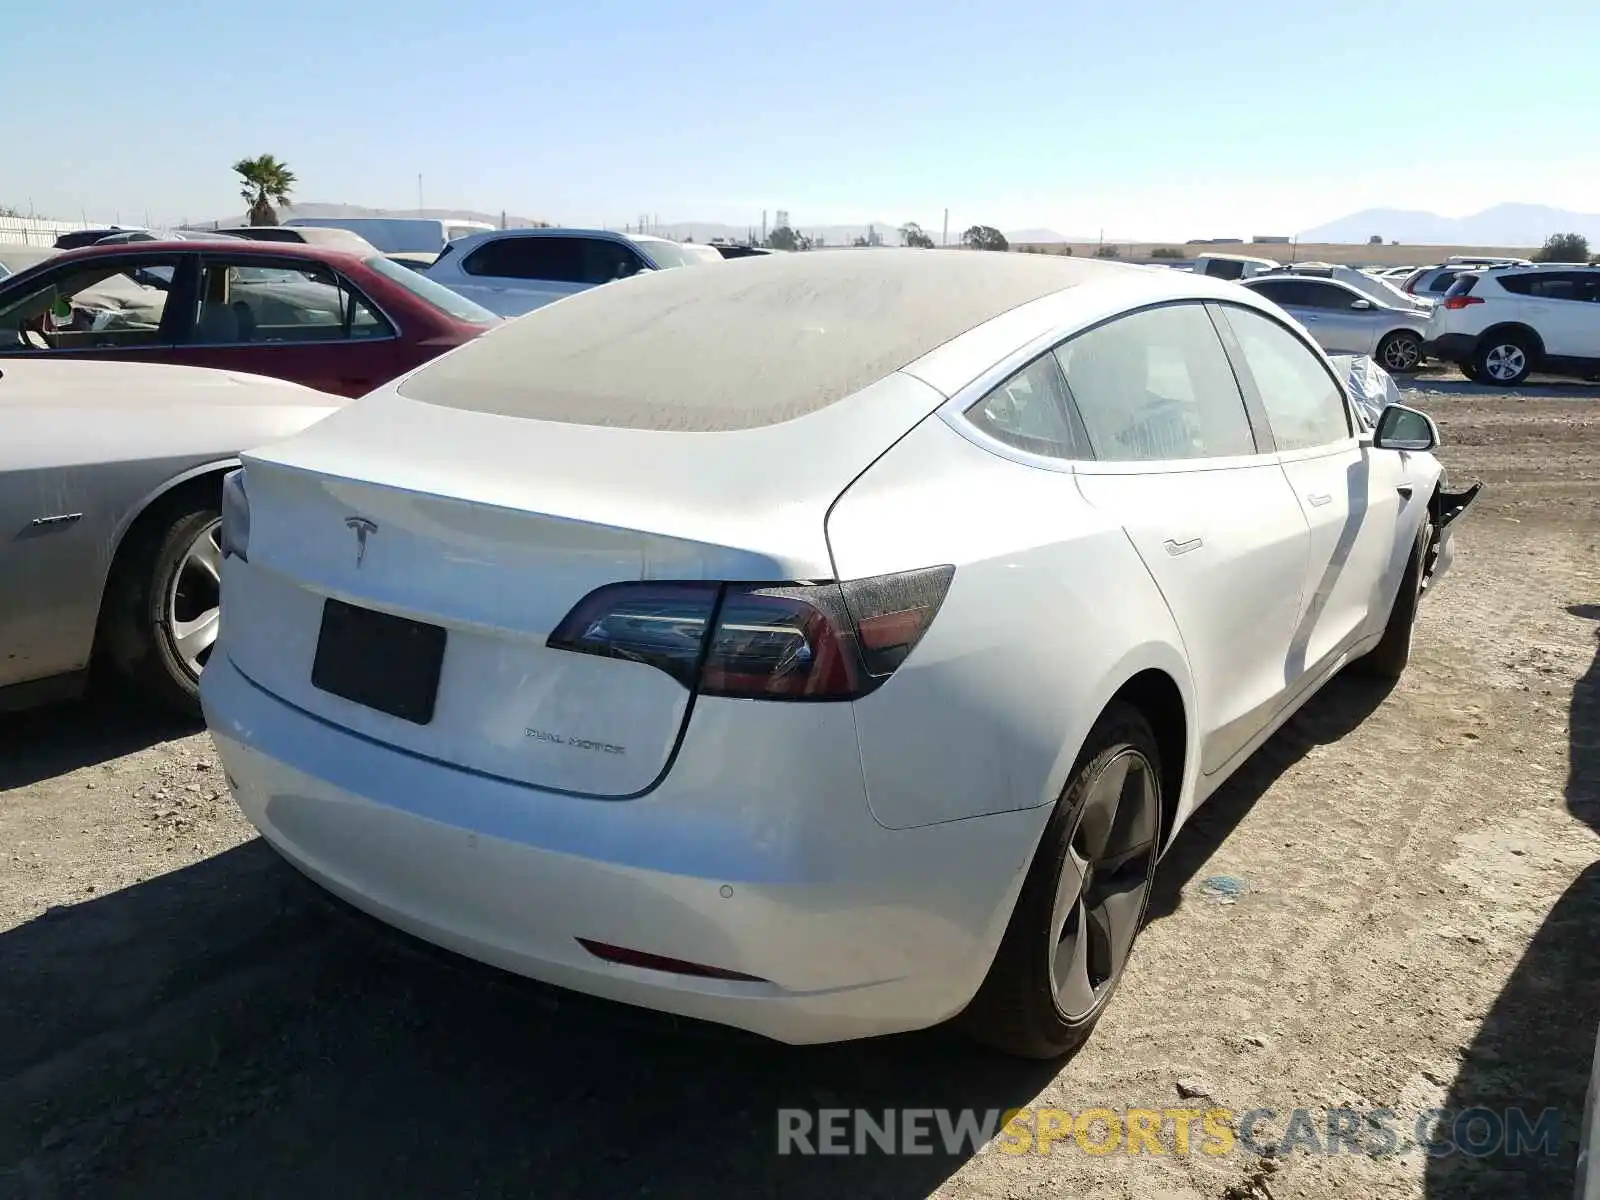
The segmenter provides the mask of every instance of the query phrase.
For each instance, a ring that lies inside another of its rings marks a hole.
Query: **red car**
[[[315,246],[217,239],[93,246],[56,255],[0,283],[0,358],[24,355],[64,359],[147,361],[227,369],[281,378],[339,395],[356,397],[500,323],[501,318],[420,274],[376,254],[367,256]]]

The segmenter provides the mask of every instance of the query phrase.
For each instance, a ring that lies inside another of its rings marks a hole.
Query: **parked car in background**
[[[723,258],[728,259],[763,256],[775,253],[771,248],[723,243],[714,243],[715,248]]]
[[[518,316],[560,298],[642,272],[706,264],[697,251],[673,241],[652,236],[595,230],[542,228],[494,231],[457,240],[446,246],[426,276],[504,317]]]
[[[707,262],[722,262],[725,256],[721,254],[717,247],[702,243],[686,242],[688,243],[678,243],[683,250]]]
[[[1406,278],[1401,289],[1409,294],[1436,302],[1440,300],[1458,278],[1480,268],[1469,264],[1455,264],[1419,268]]]
[[[378,254],[377,248],[357,234],[348,230],[331,228],[292,229],[286,226],[249,226],[229,228],[217,231],[239,238],[256,241],[308,245],[362,255]]]
[[[1140,924],[1160,852],[1198,804],[1347,663],[1392,679],[1405,669],[1420,593],[1449,563],[1450,518],[1429,417],[1392,405],[1365,439],[1337,373],[1304,333],[1257,293],[1205,277],[1066,257],[872,249],[772,256],[725,270],[652,272],[545,306],[283,441],[248,452],[224,488],[224,629],[200,684],[206,717],[238,804],[271,845],[323,887],[399,928],[499,966],[577,990],[809,1043],[926,1027],[963,1013],[975,1033],[1008,1052],[1053,1059],[1083,1042],[1114,993]]]
[[[1204,253],[1196,257],[1191,267],[1191,273],[1225,280],[1239,280],[1267,272],[1281,269],[1282,264],[1274,260],[1221,253]]]
[[[1337,279],[1282,275],[1267,275],[1241,281],[1242,286],[1278,305],[1301,323],[1327,353],[1369,355],[1391,374],[1414,371],[1421,363],[1428,315],[1411,307],[1391,306]]]
[[[0,243],[0,278],[19,273],[61,253],[53,248],[38,247]]]
[[[1508,386],[1522,383],[1533,371],[1589,378],[1600,376],[1600,267],[1562,264],[1488,268],[1463,273],[1435,309],[1425,329],[1425,353],[1458,365],[1467,377],[1481,383]]]
[[[498,316],[376,253],[365,257],[311,246],[240,241],[141,242],[65,252],[0,283],[0,359],[19,357],[160,362],[228,369],[280,377],[343,396],[356,396],[499,324]]]
[[[296,217],[284,222],[282,227],[305,228],[337,228],[356,233],[382,252],[389,254],[412,252],[425,252],[438,255],[451,241],[496,229],[494,225],[481,221],[423,218],[370,217],[317,218]]]
[[[199,241],[240,240],[239,235],[223,232],[219,230],[187,230],[180,229],[163,231],[158,233],[147,230],[126,231],[101,238],[92,244],[100,246],[124,244],[137,242],[199,240]]]
[[[239,448],[290,435],[333,411],[343,400],[303,387],[257,376],[145,364],[33,360],[5,362],[0,370],[0,551],[0,710],[71,696],[81,689],[96,650],[154,698],[194,713],[198,677],[217,635],[221,554],[218,539],[222,475],[236,465]]]
[[[104,237],[130,231],[129,227],[117,226],[109,226],[70,231],[62,234],[55,239],[54,248],[58,250],[75,249],[94,244]]]
[[[1432,300],[1408,294],[1387,280],[1376,278],[1365,272],[1341,264],[1306,262],[1292,264],[1276,272],[1267,272],[1257,278],[1284,275],[1332,279],[1347,285],[1388,307],[1415,310],[1426,313],[1434,305]]]
[[[414,271],[424,273],[436,260],[438,255],[431,252],[390,252],[385,255],[390,261]]]

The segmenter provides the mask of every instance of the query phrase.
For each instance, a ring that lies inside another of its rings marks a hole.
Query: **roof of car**
[[[537,420],[667,430],[715,431],[752,428],[794,419],[843,399],[998,315],[1051,294],[1100,280],[1139,280],[1145,268],[1069,257],[972,251],[879,248],[744,258],[711,272],[673,270],[647,273],[567,297],[509,323],[491,336],[427,365],[398,386],[399,395],[423,402]],[[1163,271],[1149,277],[1166,287],[1186,277]]]
[[[318,246],[294,242],[266,242],[243,239],[226,240],[219,239],[213,243],[196,240],[162,240],[87,246],[72,250],[59,252],[51,261],[77,261],[109,256],[139,256],[167,252],[192,254],[224,248],[229,255],[254,255],[299,258],[321,262],[359,262],[370,256],[329,246]]]

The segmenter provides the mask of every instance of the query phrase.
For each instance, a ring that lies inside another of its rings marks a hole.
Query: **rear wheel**
[[[1408,330],[1396,330],[1383,337],[1377,349],[1377,357],[1380,364],[1390,373],[1408,373],[1417,370],[1422,358],[1422,342],[1417,334]]]
[[[1458,368],[1463,376],[1469,381],[1480,382],[1482,379],[1481,371],[1475,361],[1457,363]]]
[[[103,631],[105,648],[114,664],[138,688],[159,701],[191,716],[199,713],[198,682],[220,628],[220,512],[217,501],[192,492],[144,516],[120,551],[108,591]]]
[[[1130,706],[1114,702],[1102,715],[1086,740],[1075,770],[1049,821],[991,971],[964,1017],[974,1037],[1009,1054],[1049,1060],[1066,1054],[1084,1043],[1118,987],[1144,915],[1156,864],[1160,823],[1160,758],[1155,736],[1143,714]]]
[[[1532,371],[1533,350],[1524,338],[1513,333],[1486,338],[1480,346],[1476,360],[1479,375],[1478,382],[1512,386],[1522,383]]]

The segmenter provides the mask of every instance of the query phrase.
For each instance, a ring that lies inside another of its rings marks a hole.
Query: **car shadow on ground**
[[[1545,1109],[1556,1110],[1559,1132],[1552,1147],[1535,1143],[1516,1155],[1508,1145],[1480,1159],[1457,1153],[1428,1162],[1425,1194],[1429,1200],[1461,1200],[1563,1197],[1572,1193],[1578,1134],[1600,1012],[1600,862],[1586,869],[1553,906],[1468,1046],[1444,1106],[1456,1114],[1479,1107],[1500,1115],[1518,1107],[1534,1132]],[[1600,648],[1574,689],[1570,713],[1570,763],[1565,799],[1570,812],[1600,833]],[[1600,605],[1575,605],[1568,613],[1592,622],[1600,621]]]
[[[1592,400],[1600,395],[1600,386],[1592,382],[1563,379],[1538,379],[1514,386],[1480,384],[1469,381],[1454,374],[1439,376],[1429,374],[1401,378],[1400,382],[1403,390],[1412,390],[1449,396],[1481,397],[1487,394],[1500,394],[1527,400]]]
[[[795,1048],[553,990],[457,959],[395,934],[324,896],[258,840],[161,878],[47,915],[0,936],[0,1170],[0,1196],[216,1197],[669,1196],[743,1195],[924,1197],[974,1155],[973,1142],[945,1147],[936,1118],[923,1118],[931,1154],[778,1155],[780,1110],[900,1109],[1004,1110],[1029,1104],[1061,1067],[1008,1060],[976,1049],[948,1030],[825,1047]]]
[[[1340,741],[1372,715],[1394,688],[1390,682],[1345,671],[1329,682],[1235,772],[1187,821],[1177,835],[1158,868],[1147,911],[1146,922],[1170,916],[1181,907],[1183,891],[1279,777],[1314,748]]]
[[[96,683],[83,699],[20,712],[0,713],[0,792],[24,786],[126,755],[157,743],[199,732],[203,727],[197,719],[186,719],[130,694],[112,682]]]

